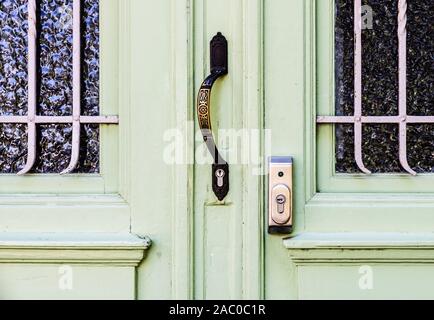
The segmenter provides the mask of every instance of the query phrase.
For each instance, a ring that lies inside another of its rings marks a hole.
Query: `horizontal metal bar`
[[[407,116],[407,118],[406,122],[409,123],[434,123],[434,116]]]
[[[350,116],[317,116],[317,123],[323,124],[344,123],[355,123],[359,122],[364,123],[403,123],[401,122],[410,123],[434,123],[434,116],[373,116],[364,116],[360,117]]]
[[[5,124],[26,124],[29,122],[40,124],[72,124],[74,119],[73,116],[36,116],[33,121],[29,121],[29,118],[26,116],[0,116],[0,123]],[[83,124],[118,124],[119,120],[118,116],[79,116],[79,122]]]
[[[318,116],[317,119],[317,123],[322,123],[326,124],[331,123],[329,124],[338,123],[354,123],[355,121],[355,117],[353,116]]]

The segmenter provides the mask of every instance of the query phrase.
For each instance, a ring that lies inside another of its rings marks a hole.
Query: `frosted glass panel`
[[[38,59],[39,64],[38,93],[38,114],[48,116],[72,116],[72,0],[40,0],[38,4],[38,17],[39,48]],[[27,0],[5,0],[0,2],[0,115],[27,115]],[[83,0],[82,16],[82,115],[93,116],[99,115],[99,0]],[[72,126],[67,124],[38,125],[38,140],[37,160],[32,172],[39,173],[58,173],[67,167],[71,157]],[[24,166],[27,155],[27,125],[3,124],[0,128],[0,173],[16,173]],[[82,125],[80,160],[75,172],[94,173],[99,171],[99,125]]]
[[[362,33],[362,82],[363,86],[362,99],[362,116],[398,116],[398,41],[397,30],[398,0],[364,0],[361,5],[367,5],[373,10],[372,29],[367,24]],[[433,88],[434,66],[434,25],[431,20],[434,15],[434,2],[430,0],[420,0],[416,1],[408,1],[407,21],[407,115],[434,115],[434,92]],[[354,0],[336,0],[335,35],[336,116],[353,116],[354,109]],[[365,166],[373,172],[383,173],[404,172],[399,162],[398,124],[363,124],[362,156]],[[418,173],[434,172],[434,124],[407,124],[407,154],[409,165]],[[354,149],[354,124],[336,124],[336,171],[340,173],[361,173],[355,162]]]

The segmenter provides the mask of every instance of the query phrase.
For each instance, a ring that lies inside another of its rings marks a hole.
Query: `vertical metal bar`
[[[37,21],[36,10],[36,0],[29,0],[28,3],[28,109],[27,122],[28,130],[27,134],[28,138],[28,148],[26,164],[22,170],[18,172],[18,175],[23,175],[29,172],[32,168],[35,162],[36,156],[36,105],[37,101],[36,86],[37,85],[36,81],[37,77],[36,75],[37,69],[36,65],[37,43],[37,30],[36,25]]]
[[[407,33],[407,0],[398,0],[398,27],[399,73],[399,115],[400,119],[399,128],[399,158],[401,166],[408,172],[413,175],[416,175],[416,171],[412,170],[408,163],[407,156],[407,87],[406,83],[407,79],[407,47],[406,43]]]
[[[79,159],[80,141],[80,131],[81,127],[80,123],[81,105],[81,0],[74,0],[73,3],[73,113],[72,144],[71,159],[68,167],[60,174],[66,174],[72,172],[77,165]]]
[[[354,0],[354,36],[355,40],[354,57],[354,114],[355,118],[354,129],[354,146],[356,163],[361,171],[367,174],[371,173],[365,166],[363,162],[362,155],[362,84],[362,31],[361,8],[361,0]]]

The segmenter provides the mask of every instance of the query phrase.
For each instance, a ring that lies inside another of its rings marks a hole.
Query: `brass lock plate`
[[[292,212],[293,204],[292,168],[293,164],[292,157],[270,157],[269,162],[269,179],[268,216],[268,229],[269,233],[289,234],[292,230],[293,216]]]

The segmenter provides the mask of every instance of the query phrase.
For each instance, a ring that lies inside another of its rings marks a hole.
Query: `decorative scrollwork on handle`
[[[209,106],[211,89],[200,89],[198,96],[198,105],[197,109],[198,115],[199,125],[201,129],[202,130],[206,129],[211,130],[210,116],[209,112],[210,110]]]

